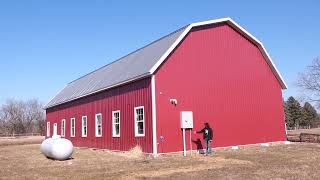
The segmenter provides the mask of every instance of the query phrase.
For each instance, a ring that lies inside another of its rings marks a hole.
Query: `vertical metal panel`
[[[138,144],[142,147],[143,151],[150,153],[152,152],[152,132],[151,85],[151,81],[149,77],[141,80],[105,91],[100,93],[83,98],[52,108],[47,109],[47,121],[51,121],[51,128],[56,121],[59,129],[61,126],[61,119],[66,119],[66,138],[71,140],[75,146],[81,147],[102,148],[104,149],[119,150],[123,151],[128,150]],[[144,106],[145,110],[145,137],[135,137],[134,132],[134,106]],[[120,137],[112,137],[112,111],[120,109],[121,117]],[[95,114],[100,113],[102,114],[102,137],[95,137]],[[88,132],[87,137],[81,137],[81,117],[85,115],[88,117]],[[76,133],[75,137],[70,137],[70,118],[76,117]]]
[[[157,130],[157,138],[159,142],[158,152],[165,152],[180,151],[183,149],[182,140],[182,135],[179,122],[179,112],[185,110],[194,112],[194,130],[199,130],[203,128],[205,122],[209,122],[213,129],[214,133],[213,146],[217,147],[285,140],[284,116],[282,104],[282,96],[281,87],[279,83],[266,62],[258,48],[252,43],[226,24],[220,24],[193,29],[169,57],[166,61],[156,73]],[[193,140],[202,139],[202,135],[192,133]],[[175,107],[169,101],[170,98],[177,99],[178,103]],[[160,142],[160,136],[164,136],[164,140]],[[198,146],[193,143],[193,147]]]

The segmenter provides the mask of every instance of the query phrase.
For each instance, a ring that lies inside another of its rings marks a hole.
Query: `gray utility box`
[[[180,114],[180,124],[182,129],[192,129],[193,127],[193,112],[191,111],[181,111]]]

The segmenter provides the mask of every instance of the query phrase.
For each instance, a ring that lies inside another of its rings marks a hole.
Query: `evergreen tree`
[[[283,101],[284,110],[285,116],[285,122],[288,130],[289,127],[289,129],[293,127],[292,124],[294,124],[292,119],[291,116],[288,105],[286,104],[289,104],[285,101]]]
[[[303,107],[304,118],[305,120],[303,124],[309,126],[309,127],[317,121],[318,121],[318,115],[316,110],[315,109],[310,103],[306,102]]]
[[[287,125],[292,128],[298,128],[300,124],[304,122],[304,114],[300,105],[300,103],[291,96],[290,96],[287,101],[286,104],[286,109],[287,113],[285,114],[288,114],[288,119],[286,116]]]

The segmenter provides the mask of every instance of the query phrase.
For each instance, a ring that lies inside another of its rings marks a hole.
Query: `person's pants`
[[[206,154],[211,154],[212,151],[211,146],[211,140],[207,139],[205,139],[206,150]]]

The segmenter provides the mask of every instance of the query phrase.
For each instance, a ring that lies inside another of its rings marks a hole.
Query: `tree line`
[[[36,99],[24,100],[26,101],[12,99],[8,99],[0,108],[0,134],[14,134],[35,133],[39,133],[43,135],[45,131],[45,113],[42,108],[43,104]]]
[[[303,108],[300,104],[295,98],[291,96],[286,100],[288,101],[284,101],[284,106],[285,118],[287,129],[311,128],[315,128],[319,126],[320,124],[320,117],[316,110],[309,102],[305,102]]]

